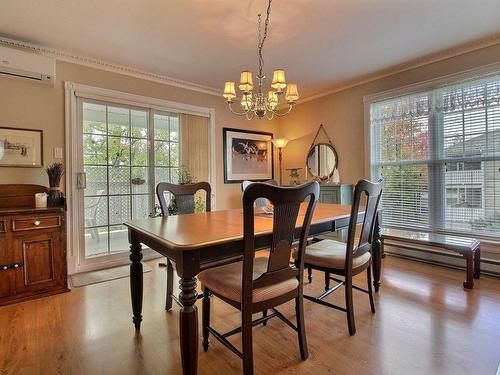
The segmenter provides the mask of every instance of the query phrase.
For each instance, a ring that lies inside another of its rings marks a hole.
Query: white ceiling
[[[265,14],[266,0],[28,0],[1,0],[0,19],[0,35],[99,59],[220,89],[225,80],[238,80],[240,71],[246,69],[256,71],[256,22],[259,11]],[[270,34],[264,49],[265,69],[269,77],[273,69],[281,67],[286,69],[288,81],[299,83],[299,92],[303,97],[328,90],[342,82],[425,55],[488,36],[500,32],[500,0],[274,0],[271,16]]]

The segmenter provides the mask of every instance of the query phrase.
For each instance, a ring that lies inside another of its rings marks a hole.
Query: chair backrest
[[[211,188],[210,184],[206,182],[202,182],[191,184],[180,185],[163,182],[157,185],[156,190],[157,195],[163,216],[169,216],[168,207],[168,203],[165,198],[165,191],[174,195],[177,212],[179,215],[194,213],[195,211],[195,194],[200,190],[204,190],[206,193],[205,206],[207,212],[211,211]]]
[[[347,249],[345,267],[346,274],[352,267],[352,258],[360,256],[371,250],[372,246],[373,236],[374,229],[378,212],[378,208],[382,193],[383,187],[383,180],[381,179],[375,183],[365,180],[359,180],[355,187],[349,226],[348,230]],[[366,196],[365,203],[365,212],[358,243],[355,243],[356,232],[360,203],[364,195]]]
[[[244,242],[243,275],[242,286],[243,292],[242,301],[244,305],[252,303],[252,289],[259,288],[275,284],[298,277],[300,282],[300,288],[302,287],[303,265],[303,256],[313,212],[319,197],[319,184],[315,182],[311,182],[295,187],[279,187],[264,183],[254,183],[247,187],[243,195]],[[257,198],[266,198],[274,205],[272,243],[270,249],[267,271],[253,280],[253,266],[255,254],[254,203]],[[300,206],[308,197],[309,199],[303,218],[302,228],[300,232],[297,262],[295,267],[290,267],[290,257],[296,231],[295,227],[299,213]]]
[[[268,206],[270,202],[267,199],[263,198],[257,198],[255,202],[255,206],[258,207],[264,207]],[[254,182],[247,180],[243,181],[241,186],[243,193],[246,189],[246,188],[256,182]],[[273,179],[263,182],[274,186],[278,186],[278,184],[276,180]]]

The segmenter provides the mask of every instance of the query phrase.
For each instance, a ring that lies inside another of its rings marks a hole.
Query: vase
[[[63,194],[60,189],[60,187],[50,187],[48,192],[47,201],[47,206],[50,207],[56,207],[64,205],[64,198]]]

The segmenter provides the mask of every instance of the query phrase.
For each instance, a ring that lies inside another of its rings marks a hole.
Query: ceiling
[[[0,16],[0,35],[184,80],[221,90],[225,80],[238,80],[240,71],[246,69],[256,71],[257,62],[256,47],[257,13],[264,13],[268,0],[45,0],[2,0]],[[500,33],[500,0],[273,0],[269,35],[264,48],[265,71],[269,77],[274,68],[286,68],[288,82],[298,82],[300,94],[304,97],[327,91],[342,83],[379,70],[465,43]]]

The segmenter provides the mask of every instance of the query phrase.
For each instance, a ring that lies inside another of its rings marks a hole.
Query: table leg
[[[200,270],[200,256],[198,251],[182,251],[175,260],[177,273],[180,279],[179,283],[180,287],[179,300],[182,305],[179,316],[180,340],[181,363],[184,375],[196,375],[197,371],[199,338],[198,327],[198,315],[197,308],[195,304],[197,297],[196,287],[197,281],[196,277]]]
[[[182,307],[180,313],[180,332],[181,360],[184,375],[193,375],[197,373],[198,351],[198,342],[199,338],[198,327],[198,313],[195,303],[197,299],[196,284],[196,277],[181,277],[180,282],[180,290],[179,299],[182,304]]]
[[[143,283],[143,267],[141,261],[143,256],[140,242],[134,238],[133,234],[129,231],[130,253],[130,258],[131,262],[130,269],[130,285],[133,316],[133,322],[137,330],[140,329],[142,318]]]
[[[381,251],[380,230],[379,221],[379,214],[376,215],[375,224],[373,238],[372,249],[372,253],[373,261],[372,263],[374,280],[373,281],[375,292],[378,292],[380,288],[381,268],[381,260],[382,256]]]

